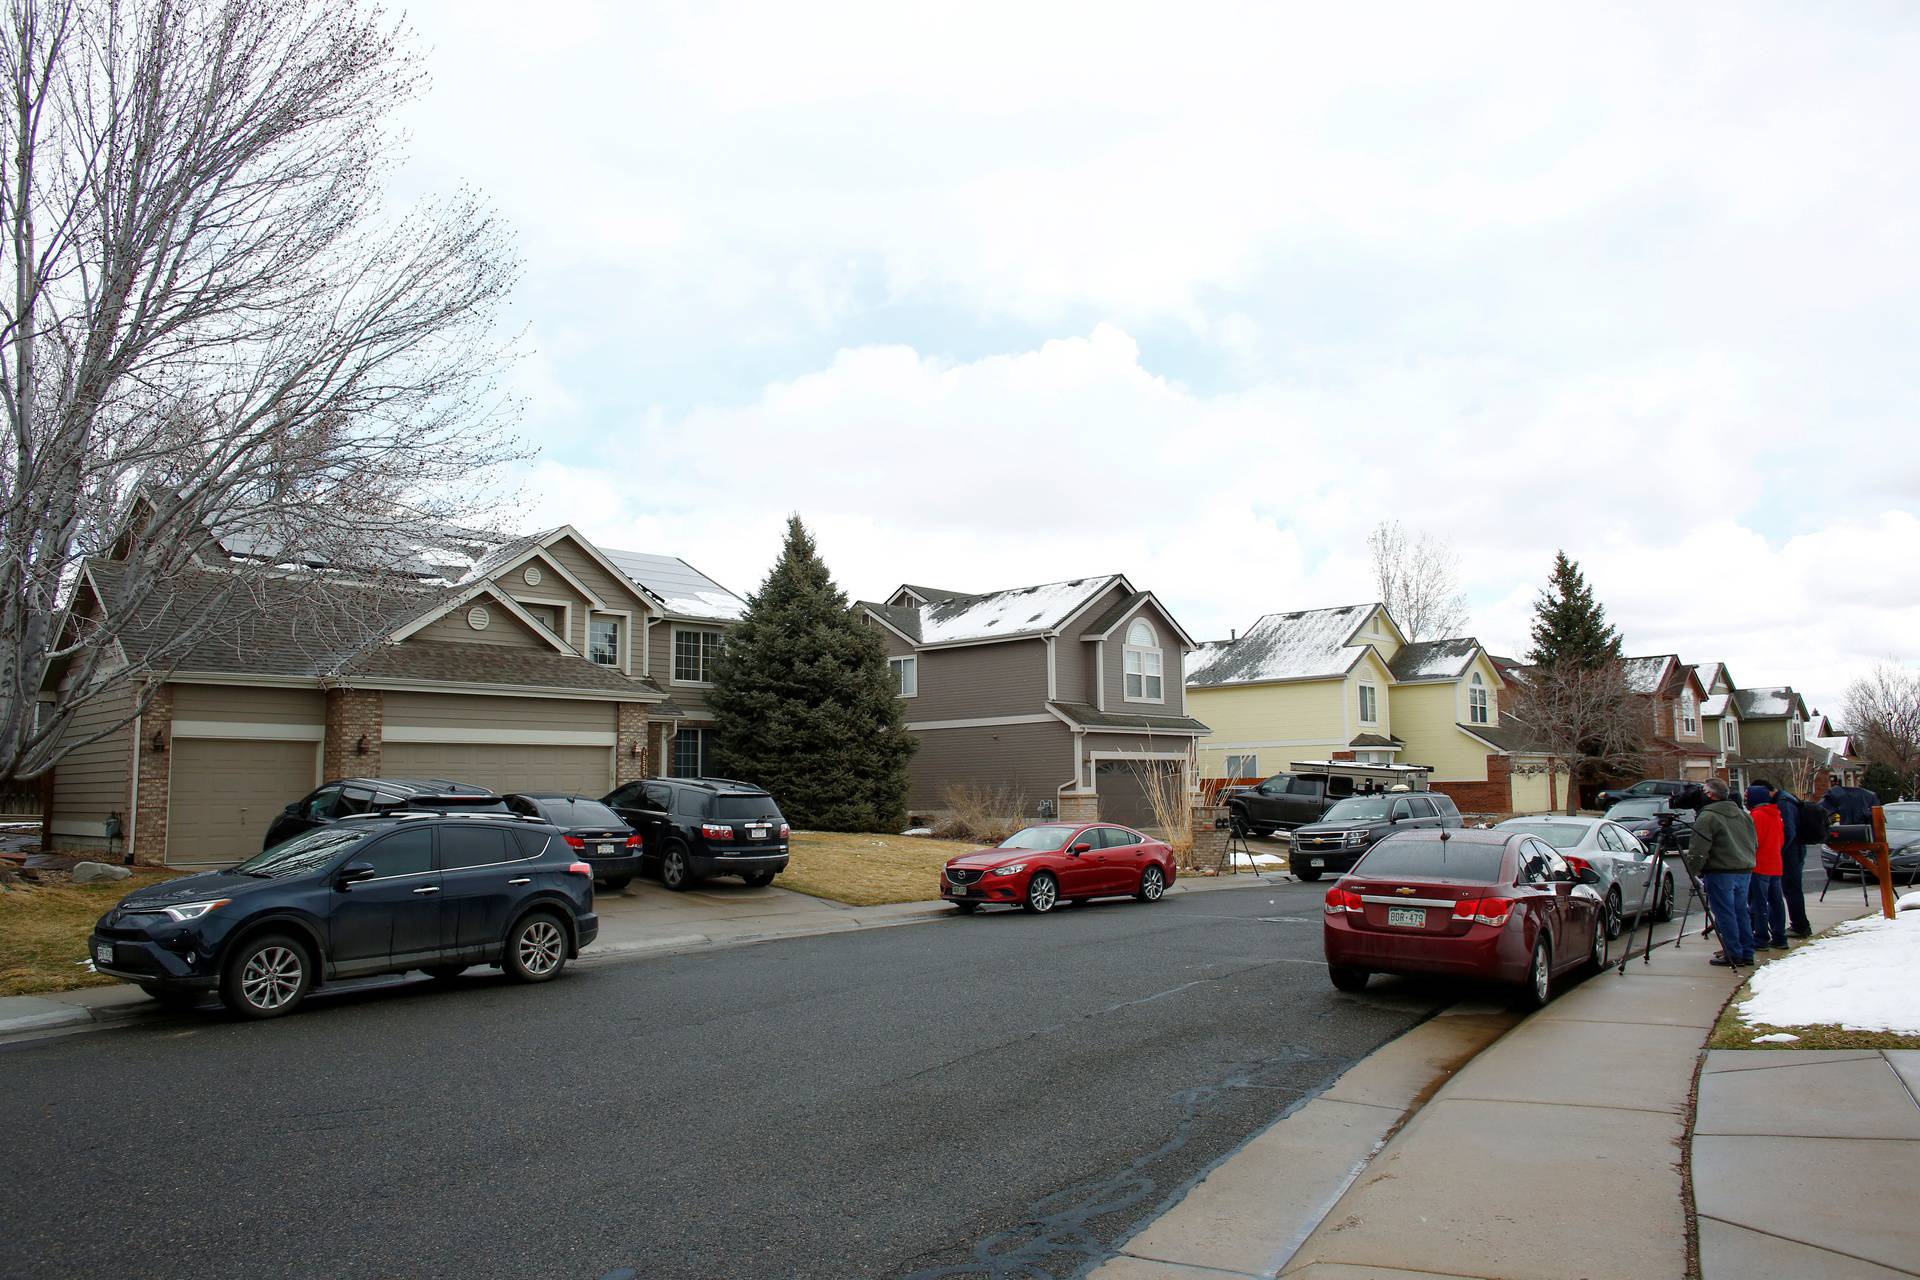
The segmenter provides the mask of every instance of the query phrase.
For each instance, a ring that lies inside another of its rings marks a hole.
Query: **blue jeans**
[[[1748,902],[1750,882],[1753,878],[1749,871],[1705,873],[1700,878],[1707,893],[1710,910],[1726,956],[1742,964],[1750,964],[1754,956],[1754,936]]]
[[[1806,933],[1812,931],[1806,911],[1803,876],[1808,846],[1803,843],[1788,846],[1783,849],[1783,875],[1782,880],[1789,923],[1795,932]]]
[[[1781,876],[1773,876],[1754,873],[1751,878],[1749,893],[1749,904],[1753,935],[1756,945],[1769,942],[1775,947],[1786,946],[1787,911]]]

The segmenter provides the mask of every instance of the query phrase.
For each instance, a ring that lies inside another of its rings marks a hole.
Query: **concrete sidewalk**
[[[1393,1093],[1372,1100],[1406,1107],[1383,1127],[1377,1115],[1303,1106],[1213,1172],[1095,1273],[1101,1280],[1198,1280],[1199,1277],[1300,1276],[1303,1279],[1476,1276],[1485,1280],[1594,1280],[1595,1277],[1680,1277],[1688,1274],[1687,1127],[1703,1048],[1728,997],[1745,979],[1709,964],[1714,942],[1699,937],[1696,914],[1681,948],[1659,947],[1620,975],[1610,968],[1565,991],[1543,1011],[1517,1019],[1458,1071],[1429,1056],[1431,1096],[1419,1106],[1417,1038],[1429,1034],[1430,1022],[1350,1071],[1321,1097],[1336,1102],[1397,1060],[1406,1073]],[[1329,1183],[1339,1194],[1309,1198],[1309,1189],[1272,1161],[1274,1151],[1323,1149],[1365,1166]],[[1908,1220],[1868,1200],[1855,1201],[1878,1233],[1871,1248],[1854,1239],[1850,1257],[1920,1259],[1920,1236],[1895,1238]],[[1752,1244],[1718,1275],[1895,1275],[1873,1270],[1759,1268]],[[1771,1202],[1807,1198],[1811,1171],[1749,1179]],[[1887,1178],[1882,1196],[1908,1194],[1919,1148],[1884,1144],[1883,1159],[1906,1159],[1907,1177]],[[1808,904],[1816,931],[1860,913],[1856,905]],[[1726,1147],[1708,1147],[1716,1189],[1739,1183]],[[1746,1211],[1731,1201],[1711,1200],[1733,1231]],[[1808,1056],[1784,1051],[1767,1056],[1782,1065]],[[1299,1221],[1309,1213],[1320,1221],[1303,1231]],[[1656,930],[1656,938],[1672,938],[1675,924]]]

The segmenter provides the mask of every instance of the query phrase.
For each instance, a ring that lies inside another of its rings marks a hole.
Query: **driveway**
[[[641,877],[616,894],[597,890],[595,902],[601,925],[598,938],[584,956],[589,959],[645,952],[665,954],[715,942],[738,942],[780,937],[795,937],[925,918],[928,914],[947,914],[939,904],[919,903],[857,908],[772,886],[753,888],[731,878],[705,881],[677,894],[664,888],[657,880]]]

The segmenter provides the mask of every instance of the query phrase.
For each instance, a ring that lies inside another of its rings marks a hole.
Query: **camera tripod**
[[[1711,902],[1699,877],[1684,859],[1671,815],[1662,814],[1651,859],[1655,864],[1643,889],[1634,932],[1638,932],[1643,921],[1646,932],[1646,944],[1642,954],[1642,964],[1650,964],[1652,950],[1668,942],[1656,942],[1653,935],[1656,922],[1650,906],[1657,901],[1667,877],[1666,864],[1669,853],[1675,855],[1686,877],[1690,891],[1688,902],[1683,905],[1678,932],[1668,941],[1678,951],[1686,934],[1688,918],[1693,901],[1700,902],[1704,922],[1700,935],[1702,939],[1718,933],[1722,941],[1722,953],[1728,957],[1730,971],[1737,973],[1740,968],[1727,948],[1726,935],[1718,930],[1712,911]],[[1632,931],[1616,968],[1623,977],[1631,956]]]

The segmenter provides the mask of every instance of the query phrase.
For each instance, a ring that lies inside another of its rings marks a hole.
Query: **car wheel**
[[[1675,886],[1671,875],[1664,875],[1657,893],[1655,905],[1652,909],[1653,919],[1658,922],[1667,922],[1672,919],[1675,894]]]
[[[742,880],[750,887],[764,887],[770,885],[775,878],[776,873],[769,870],[745,874]]]
[[[1038,872],[1030,879],[1029,886],[1023,905],[1026,910],[1034,913],[1043,914],[1053,910],[1059,900],[1057,881],[1049,872]]]
[[[691,868],[686,847],[677,842],[667,846],[663,853],[660,872],[663,886],[672,891],[683,891],[689,888],[693,881]]]
[[[610,877],[602,882],[606,891],[610,893],[618,893],[624,890],[631,882],[632,876],[620,876],[618,877]]]
[[[1606,967],[1609,948],[1609,936],[1597,920],[1593,933],[1593,939],[1586,965],[1586,972],[1590,974],[1597,973]]]
[[[466,965],[449,964],[426,967],[423,971],[431,978],[442,982],[451,981],[467,971],[470,966]]]
[[[1303,881],[1317,881],[1322,876],[1322,868],[1305,867],[1293,872],[1296,877]]]
[[[969,901],[956,901],[951,903],[959,914],[974,914],[978,909],[980,904]]]
[[[287,935],[266,934],[248,941],[234,952],[225,966],[220,988],[221,1000],[230,1011],[251,1019],[278,1017],[296,1008],[312,985],[312,965],[304,946]]]
[[[567,961],[567,936],[561,921],[550,913],[539,911],[526,916],[509,932],[502,965],[509,976],[520,982],[543,982],[558,977]]]
[[[1601,925],[1606,938],[1610,940],[1619,936],[1623,927],[1623,911],[1620,893],[1618,887],[1614,885],[1608,892],[1602,908]]]
[[[1370,977],[1369,971],[1351,966],[1328,965],[1328,976],[1333,986],[1338,990],[1344,992],[1359,992],[1364,990]]]
[[[1548,938],[1543,934],[1536,943],[1529,965],[1528,974],[1519,994],[1519,1002],[1522,1008],[1532,1011],[1543,1007],[1551,1000],[1552,990],[1551,965],[1551,948]]]
[[[141,990],[165,1009],[179,1011],[194,1009],[200,1002],[204,993],[197,990],[164,987],[156,984],[142,984]]]
[[[1159,866],[1150,863],[1142,873],[1141,885],[1135,896],[1139,900],[1145,902],[1154,902],[1159,900],[1165,892],[1165,875]]]

